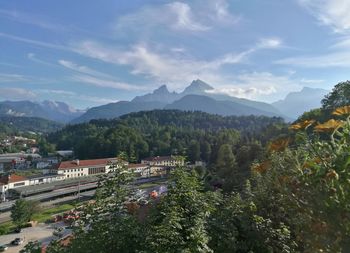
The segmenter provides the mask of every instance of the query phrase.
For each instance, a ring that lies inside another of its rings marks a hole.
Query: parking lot
[[[26,228],[22,229],[21,233],[14,233],[6,235],[0,236],[0,245],[8,245],[9,249],[5,252],[12,253],[16,253],[20,251],[29,241],[35,241],[37,240],[41,242],[46,245],[51,241],[57,237],[53,236],[53,233],[55,229],[55,227],[64,226],[64,224],[62,223],[57,223],[48,225],[44,224],[40,224],[35,227]],[[18,237],[20,238],[24,238],[24,242],[23,244],[18,246],[14,246],[10,245],[11,241]],[[63,237],[71,232],[69,229],[65,229]]]

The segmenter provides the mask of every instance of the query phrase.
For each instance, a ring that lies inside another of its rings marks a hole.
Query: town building
[[[102,158],[104,159],[82,160],[64,161],[60,163],[57,169],[57,174],[60,175],[64,175],[65,178],[74,178],[79,177],[90,176],[98,174],[102,174],[110,172],[113,168],[114,164],[119,160],[116,158]]]
[[[140,163],[138,164],[130,164],[128,165],[128,169],[132,171],[138,177],[145,178],[150,177],[150,166],[148,164],[144,164]]]
[[[0,190],[1,200],[4,200],[7,196],[8,198],[8,191],[12,189],[20,188],[20,187],[37,185],[49,183],[65,179],[64,177],[56,174],[42,175],[36,175],[28,177],[26,177],[14,174],[7,174],[9,175],[4,175],[0,177]]]
[[[173,167],[180,166],[184,166],[185,163],[183,158],[176,156],[158,156],[154,157],[151,157],[143,159],[141,161],[142,164],[147,164],[151,166],[164,166]]]

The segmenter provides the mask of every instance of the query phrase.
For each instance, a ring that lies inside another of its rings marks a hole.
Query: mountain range
[[[0,102],[0,116],[5,116],[28,117],[33,117],[42,118],[54,121],[63,123],[67,123],[83,114],[85,111],[75,109],[63,102],[51,101],[46,100],[42,102],[22,101],[4,101]]]
[[[272,104],[274,106],[279,109],[282,114],[287,115],[294,119],[298,118],[303,112],[308,111],[312,109],[319,108],[321,105],[321,101],[324,97],[329,91],[322,89],[316,88],[312,88],[304,87],[301,91],[297,92],[292,92],[288,94],[284,100],[280,100]]]
[[[107,119],[118,117],[127,113],[139,111],[144,111],[156,109],[176,109],[188,111],[201,111],[214,114],[225,115],[254,115],[277,116],[287,118],[273,106],[266,103],[243,99],[221,94],[214,94],[215,89],[208,84],[200,80],[195,80],[180,93],[173,92],[169,92],[168,88],[164,85],[155,90],[151,93],[142,96],[138,96],[130,101],[122,101],[92,108],[82,115],[71,122],[76,123],[86,122],[92,119],[105,118],[109,118]]]
[[[166,85],[162,85],[151,93],[136,97],[130,101],[121,101],[91,108],[85,111],[75,109],[63,102],[51,101],[36,102],[26,101],[6,101],[0,102],[0,116],[34,117],[38,117],[64,123],[78,123],[87,122],[93,119],[109,119],[118,117],[133,112],[154,110],[155,109],[176,109],[186,111],[199,111],[226,116],[233,115],[254,115],[275,116],[282,117],[288,121],[294,120],[304,112],[316,108],[320,107],[320,101],[328,92],[327,90],[310,88],[305,87],[301,91],[289,93],[284,99],[271,104],[235,97],[223,94],[217,94],[214,88],[208,84],[200,80],[195,80],[181,92],[170,92]]]

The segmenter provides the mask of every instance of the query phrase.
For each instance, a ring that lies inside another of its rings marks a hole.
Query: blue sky
[[[337,82],[349,79],[350,57],[350,0],[292,0],[288,1],[274,0],[204,0],[182,1],[110,0],[98,1],[92,0],[28,1],[12,0],[0,2],[0,100],[51,100],[64,101],[78,108],[84,108],[122,100],[130,100],[135,96],[149,92],[166,83],[170,91],[181,91],[194,79],[201,79],[212,85],[216,92],[257,100],[271,102],[285,97],[288,92],[300,90],[304,86],[331,89]]]

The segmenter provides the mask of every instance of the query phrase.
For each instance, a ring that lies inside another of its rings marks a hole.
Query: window
[[[25,182],[21,182],[20,183],[16,183],[15,182],[14,187],[24,186],[25,184]]]

